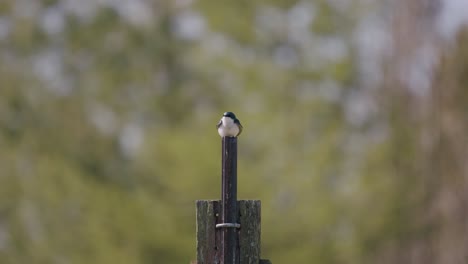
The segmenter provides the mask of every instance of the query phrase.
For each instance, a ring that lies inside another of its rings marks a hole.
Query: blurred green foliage
[[[374,102],[382,108],[370,115],[350,114],[355,97],[374,93],[360,88],[358,50],[353,35],[363,13],[376,10],[355,0],[346,5],[348,12],[332,1],[186,1],[39,1],[6,1],[0,4],[0,263],[186,263],[195,258],[195,200],[220,198],[220,140],[214,127],[223,111],[235,111],[246,128],[239,141],[239,199],[262,199],[262,255],[276,263],[369,263],[389,254],[397,255],[398,247],[432,235],[433,223],[419,223],[418,216],[434,201],[430,195],[436,191],[420,187],[428,180],[422,176],[432,165],[422,162],[418,141],[425,127],[407,115],[412,105],[397,93],[386,93],[393,101],[389,104]],[[461,70],[457,78],[466,80],[466,64],[450,67]],[[382,91],[392,85],[382,83]],[[454,92],[462,84],[454,83]]]

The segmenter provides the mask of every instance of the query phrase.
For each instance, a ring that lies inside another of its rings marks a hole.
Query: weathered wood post
[[[238,213],[237,208],[237,137],[222,137],[222,186],[221,197],[222,195],[221,204],[221,223],[216,224],[216,228],[221,228],[221,256],[222,264],[238,264],[239,255],[238,238],[236,229],[240,228],[240,224],[236,222]]]
[[[200,200],[196,201],[197,217],[197,264],[270,264],[269,260],[260,260],[260,246],[261,204],[259,200],[245,200],[237,201],[237,137],[223,137],[222,142],[222,200]]]

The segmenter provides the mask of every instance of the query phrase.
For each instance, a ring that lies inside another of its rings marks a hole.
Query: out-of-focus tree
[[[374,200],[363,203],[365,207],[375,207],[378,214],[371,213],[376,222],[375,229],[370,228],[365,221],[359,232],[365,247],[372,249],[366,253],[372,263],[466,263],[466,235],[467,226],[466,217],[466,182],[468,170],[466,165],[468,124],[466,102],[468,102],[468,92],[466,88],[468,40],[466,30],[461,32],[455,40],[447,37],[446,32],[439,31],[442,23],[438,19],[449,14],[441,14],[450,2],[415,0],[413,1],[400,1],[394,6],[392,53],[384,61],[385,78],[383,84],[383,92],[377,97],[384,107],[380,111],[390,127],[390,133],[386,143],[376,148],[383,148],[382,154],[368,160],[370,174],[366,178],[364,190],[375,189]]]

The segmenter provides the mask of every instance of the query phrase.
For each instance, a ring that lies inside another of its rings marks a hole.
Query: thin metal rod
[[[222,223],[237,223],[237,165],[237,138],[233,137],[223,137],[222,140],[222,201],[221,219]],[[222,264],[235,264],[239,262],[239,257],[237,251],[238,247],[237,228],[222,228],[222,237],[221,241],[222,245],[221,250],[221,258]]]

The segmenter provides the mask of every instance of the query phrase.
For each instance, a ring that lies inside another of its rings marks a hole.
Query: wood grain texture
[[[200,200],[196,202],[197,208],[197,264],[217,264],[222,263],[221,252],[221,237],[222,229],[216,229],[215,225],[221,221],[220,213],[221,209],[221,202],[214,200]],[[238,214],[238,223],[242,226],[236,232],[239,246],[238,250],[239,254],[239,264],[271,264],[270,260],[260,260],[261,236],[261,202],[258,200],[241,200],[237,202]]]
[[[217,262],[216,258],[218,254],[218,248],[216,248],[216,227],[215,229],[217,215],[219,212],[219,201],[205,200],[197,200],[196,203],[197,209],[196,213],[197,219],[196,227],[197,243],[197,264],[212,264]]]
[[[239,222],[241,225],[239,232],[240,258],[240,264],[258,264],[260,259],[260,253],[261,217],[261,202],[258,200],[242,200],[238,202],[239,214]]]

